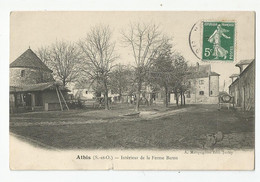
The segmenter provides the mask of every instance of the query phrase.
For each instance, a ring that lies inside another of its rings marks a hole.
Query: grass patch
[[[86,120],[97,117],[95,119],[105,118],[109,122],[84,124],[74,124],[51,126],[47,125],[37,126],[11,126],[10,131],[18,135],[33,139],[50,146],[61,149],[132,149],[136,148],[141,149],[149,149],[153,148],[160,149],[181,149],[198,148],[200,147],[197,142],[201,135],[220,131],[224,133],[224,137],[232,134],[230,141],[232,145],[226,143],[218,144],[219,148],[231,147],[232,148],[254,148],[254,117],[251,112],[242,114],[231,110],[217,110],[217,106],[207,105],[198,105],[193,107],[186,112],[168,116],[158,119],[151,119],[147,120],[138,118],[125,119],[121,122],[111,122],[115,116],[120,115],[125,112],[130,112],[127,109],[103,111],[103,110],[84,112],[86,111],[75,111],[46,114],[40,119],[50,121],[52,116],[57,120],[68,117],[70,121]],[[236,133],[241,136],[241,133],[246,133],[247,141],[243,137],[236,137]],[[14,122],[18,122],[24,117],[16,117]],[[29,116],[39,117],[42,115],[33,114]],[[31,118],[33,121],[35,118]]]

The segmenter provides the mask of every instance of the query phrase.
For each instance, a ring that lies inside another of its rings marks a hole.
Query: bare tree
[[[36,53],[37,55],[41,60],[42,62],[43,60],[43,64],[44,63],[48,66],[50,58],[50,49],[51,48],[42,46],[39,48],[38,49]]]
[[[111,38],[112,34],[110,28],[107,26],[99,25],[101,26],[96,26],[91,28],[89,34],[88,32],[87,37],[79,42],[79,46],[82,52],[84,59],[84,63],[82,66],[83,71],[87,77],[92,83],[101,84],[102,88],[101,87],[104,97],[105,109],[109,109],[108,94],[109,88],[108,88],[110,73],[113,66],[113,63],[117,58],[114,51],[115,47],[115,42],[112,42]]]
[[[140,96],[143,83],[146,76],[153,60],[157,55],[158,51],[161,47],[163,45],[164,39],[157,25],[151,24],[138,23],[134,24],[130,24],[129,28],[125,31],[122,32],[123,42],[126,46],[130,47],[135,63],[135,71],[137,87],[136,90],[137,99],[136,104],[136,109],[138,112],[139,108]]]
[[[78,78],[79,72],[80,54],[78,49],[76,45],[72,43],[63,41],[57,41],[49,47],[42,47],[38,49],[37,53],[40,59],[51,69],[52,69],[54,77],[56,80],[60,80],[62,82],[63,86],[64,86],[68,85],[66,84],[72,82]]]

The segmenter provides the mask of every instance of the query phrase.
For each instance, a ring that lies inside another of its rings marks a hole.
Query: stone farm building
[[[229,77],[232,79],[232,83],[229,87],[229,92],[232,97],[233,95],[234,101],[234,106],[243,110],[254,110],[255,106],[255,60],[251,59],[252,60],[242,60],[238,63],[236,65],[240,70],[240,74],[234,74]]]
[[[186,84],[188,89],[185,93],[185,103],[188,104],[217,104],[218,102],[219,90],[219,74],[215,72],[211,71],[211,65],[199,65],[199,63],[198,62],[196,66],[192,66],[188,68],[190,70],[187,72],[192,73],[187,75],[187,80]],[[144,97],[148,100],[152,98],[153,103],[161,103],[161,104],[165,102],[165,92],[161,87],[160,89],[156,91],[152,91],[150,87],[148,86],[144,87],[142,91],[143,95],[142,97]],[[175,104],[176,102],[176,98],[174,93],[170,93],[170,97],[169,100],[171,104]],[[179,97],[179,101],[180,103],[180,99]]]
[[[52,75],[52,71],[41,61],[33,51],[30,48],[23,53],[23,54],[10,64],[10,112],[20,112],[40,110],[52,110],[63,109],[64,105],[65,98],[68,91],[65,87],[59,86],[55,81]]]
[[[199,65],[199,63],[196,64],[198,65],[190,67],[189,69],[192,74],[188,76],[187,82],[188,89],[185,93],[185,100],[186,104],[217,104],[218,102],[219,88],[219,74],[215,72],[211,71],[211,66],[210,64],[206,65]],[[171,94],[170,102],[175,103],[176,101],[174,94]]]

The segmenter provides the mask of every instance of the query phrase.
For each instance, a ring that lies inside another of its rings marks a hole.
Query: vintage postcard
[[[193,12],[185,11],[176,12],[172,11],[158,12],[154,11],[138,12],[109,11],[105,12],[17,12],[10,13],[10,87],[9,91],[10,115],[10,169],[15,170],[216,170],[254,170],[255,152],[255,12],[220,11]]]

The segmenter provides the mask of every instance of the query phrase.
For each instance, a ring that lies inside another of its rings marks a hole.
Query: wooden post
[[[60,95],[61,95],[67,109],[68,111],[69,109],[69,108],[66,102],[66,100],[65,100],[63,95],[60,89],[58,89],[60,93]]]
[[[31,106],[32,110],[34,110],[35,104],[35,94],[33,93],[31,93]]]
[[[60,105],[61,109],[62,112],[63,110],[62,103],[61,102],[59,94],[57,87],[56,85],[56,91]]]

